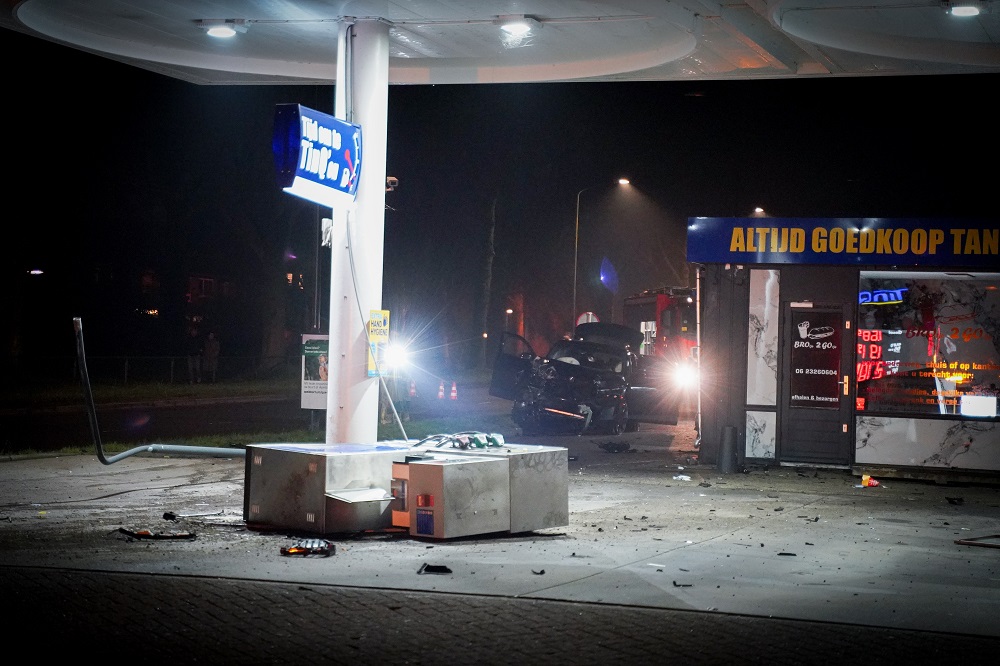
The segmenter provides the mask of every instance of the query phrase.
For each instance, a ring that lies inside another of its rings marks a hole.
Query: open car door
[[[513,400],[517,399],[517,388],[530,369],[531,363],[536,357],[535,353],[530,344],[526,339],[514,333],[504,332],[501,338],[494,364],[489,390],[490,395],[504,399]]]
[[[683,393],[673,379],[673,364],[661,357],[653,356],[633,356],[631,360],[633,364],[628,375],[629,387],[628,395],[629,419],[637,422],[654,423],[668,425],[676,425],[679,419],[680,405]]]

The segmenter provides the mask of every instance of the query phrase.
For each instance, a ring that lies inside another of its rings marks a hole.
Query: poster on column
[[[301,409],[326,409],[329,373],[329,343],[327,335],[302,335],[301,371]]]
[[[791,353],[790,406],[838,409],[840,404],[839,379],[840,375],[841,315],[836,312],[821,312],[793,309],[791,314],[793,339]]]
[[[385,351],[389,338],[389,326],[390,312],[386,310],[371,310],[368,328],[368,336],[370,347],[368,358],[368,377],[376,377],[380,375],[380,368],[384,366]]]

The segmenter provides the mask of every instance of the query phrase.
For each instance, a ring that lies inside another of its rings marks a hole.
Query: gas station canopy
[[[407,2],[304,0],[277,3],[266,0],[176,0],[167,4],[140,0],[8,0],[0,5],[0,27],[9,28],[197,84],[329,84],[337,78],[337,25],[346,18],[384,21],[389,27],[388,84],[448,84],[559,81],[647,81],[986,73],[1000,71],[1000,3],[989,0],[968,3],[980,12],[973,16],[957,16],[959,2],[878,0],[862,3],[840,0],[784,0],[736,2],[645,0],[592,1],[411,0]],[[231,39],[210,38],[208,30],[230,26]],[[508,32],[517,24],[527,28],[525,33]]]

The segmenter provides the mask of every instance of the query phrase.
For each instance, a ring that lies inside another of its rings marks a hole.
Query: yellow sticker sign
[[[384,365],[386,348],[389,338],[389,330],[390,312],[386,310],[371,310],[368,325],[369,352],[368,361],[368,377],[379,377],[379,368]]]

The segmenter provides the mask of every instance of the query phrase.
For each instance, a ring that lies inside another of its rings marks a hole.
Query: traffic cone
[[[455,400],[456,400],[458,396],[457,393],[457,387],[456,382],[453,381],[452,384],[450,396],[450,399]]]
[[[438,399],[443,399],[444,397],[444,383],[442,380],[439,386],[438,396]]]
[[[416,396],[416,392],[415,381],[411,380],[409,387],[409,395],[411,398]]]

